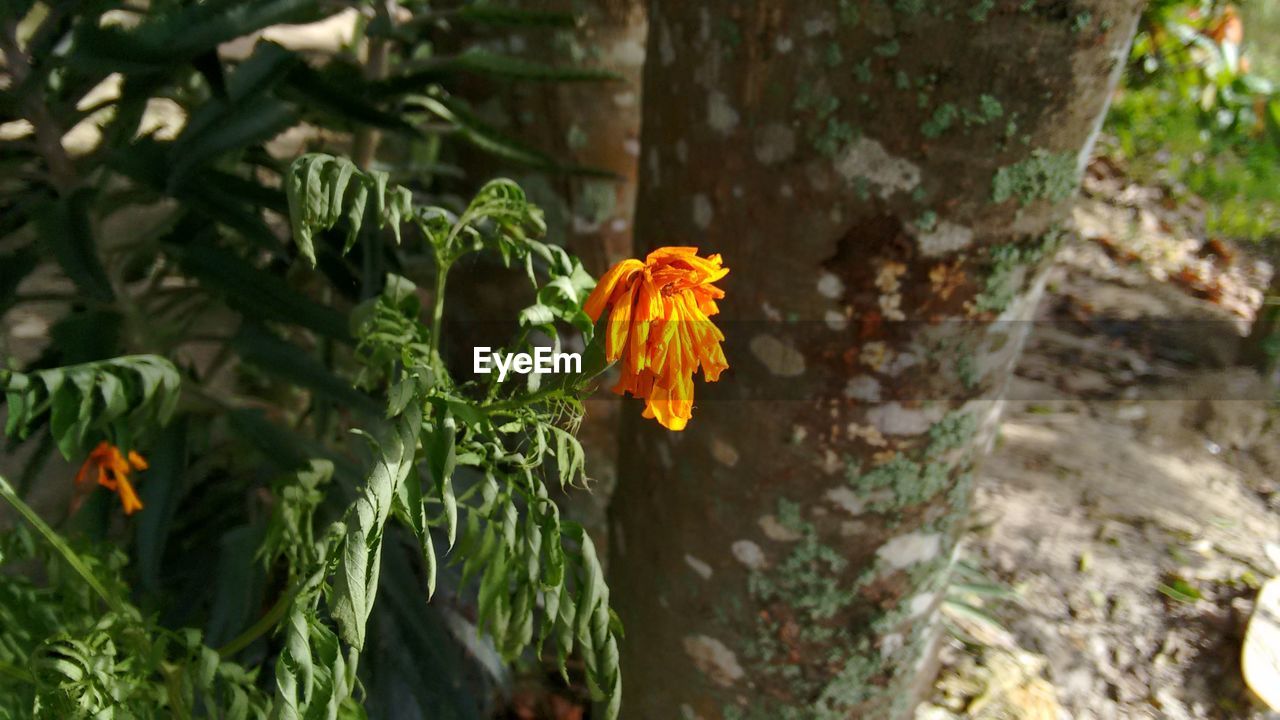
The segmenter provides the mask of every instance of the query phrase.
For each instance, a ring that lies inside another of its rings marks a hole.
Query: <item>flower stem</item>
[[[274,628],[290,607],[298,591],[292,590],[280,595],[275,604],[256,622],[236,637],[216,650],[220,656],[224,658],[232,656],[247,647],[260,637]]]
[[[114,612],[122,612],[124,608],[123,603],[106,588],[79,556],[56,531],[41,519],[35,511],[20,498],[5,478],[0,475],[0,496],[12,506],[28,523],[32,525],[63,558],[67,563],[106,603]]]
[[[566,388],[562,385],[556,384],[549,384],[534,392],[520,396],[483,405],[484,410],[491,412],[514,409],[527,406],[541,400],[562,394]]]
[[[430,345],[432,362],[438,362],[446,285],[449,268],[449,264],[442,260],[439,253],[437,253],[438,272],[435,281],[435,289],[433,301],[432,320],[432,327],[430,339]]]
[[[384,32],[368,39],[367,52],[364,69],[364,76],[371,81],[378,81],[386,78],[389,71],[391,44],[390,38],[394,33],[394,22],[398,8],[394,1],[375,3],[376,23],[381,25]],[[355,133],[353,139],[353,161],[362,170],[368,171],[374,162],[381,135],[377,129],[368,125],[362,125]]]

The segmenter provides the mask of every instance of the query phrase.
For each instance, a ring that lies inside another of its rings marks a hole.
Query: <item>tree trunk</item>
[[[631,254],[639,144],[641,72],[644,64],[647,29],[643,0],[594,0],[574,3],[582,21],[572,53],[580,64],[611,71],[621,78],[616,82],[550,85],[544,99],[548,114],[559,131],[560,151],[556,155],[580,166],[613,172],[614,178],[571,177],[566,188],[574,221],[566,243],[592,273],[603,273],[609,266]]]
[[[603,273],[613,263],[630,255],[639,151],[641,74],[644,63],[647,26],[643,0],[527,0],[517,4],[523,9],[573,13],[578,25],[571,30],[552,32],[538,26],[521,34],[517,54],[559,67],[610,71],[617,80],[503,85],[498,93],[509,132],[564,164],[613,174],[609,176],[560,173],[547,176],[551,186],[565,203],[565,244],[593,275]]]
[[[762,2],[656,0],[651,5],[636,238],[639,249],[691,243],[723,255],[730,269],[720,317],[732,369],[716,385],[699,384],[693,421],[684,433],[671,433],[640,417],[638,403],[625,404],[619,486],[611,506],[613,597],[627,630],[623,651],[627,718],[736,719],[906,717],[931,681],[938,612],[969,500],[972,463],[993,437],[1003,387],[1016,360],[1078,178],[1122,67],[1141,4],[1135,0],[982,0],[967,2],[789,0]]]
[[[640,140],[641,74],[644,63],[647,30],[644,0],[578,0],[570,4],[557,0],[549,5],[570,5],[581,18],[567,57],[558,60],[611,71],[621,78],[615,82],[542,85],[536,105],[555,131],[551,146],[556,157],[581,167],[609,171],[615,177],[566,176],[559,179],[558,187],[567,201],[569,212],[566,245],[593,275],[600,276],[614,263],[633,254],[633,228]],[[586,400],[586,413],[578,434],[591,461],[589,471],[597,492],[590,494],[569,494],[570,514],[587,526],[602,548],[607,548],[604,506],[615,485],[618,433],[618,399],[606,391]]]

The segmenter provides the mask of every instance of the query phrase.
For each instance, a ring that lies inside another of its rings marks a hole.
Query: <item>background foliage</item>
[[[389,5],[295,0],[193,2],[171,0],[140,7],[120,2],[6,2],[0,12],[6,79],[0,97],[0,311],[31,303],[56,315],[49,343],[29,358],[5,348],[8,452],[28,459],[4,491],[18,508],[61,471],[53,451],[76,463],[101,438],[146,453],[151,465],[138,486],[146,509],[123,523],[105,492],[95,492],[73,516],[41,506],[34,536],[19,527],[3,536],[8,576],[0,603],[0,702],[8,713],[87,716],[112,706],[123,716],[333,717],[338,715],[484,717],[512,662],[537,670],[544,642],[551,664],[617,704],[616,625],[589,536],[560,516],[551,496],[585,480],[583,453],[575,438],[578,386],[497,385],[452,378],[449,325],[443,301],[449,269],[520,266],[533,282],[500,329],[514,350],[533,342],[580,342],[592,332],[579,304],[593,280],[561,248],[534,239],[546,229],[540,214],[509,181],[481,185],[464,167],[586,173],[503,135],[465,98],[477,83],[602,81],[611,76],[587,67],[552,67],[499,51],[510,32],[567,33],[573,17],[480,3]],[[280,25],[328,19],[347,34],[337,43],[280,32]]]
[[[1269,39],[1280,29],[1280,18],[1269,3],[1251,2],[1240,7],[1210,0],[1163,0],[1149,4],[1135,40],[1125,86],[1114,102],[1107,127],[1137,178],[1168,184],[1185,194],[1196,194],[1209,202],[1205,229],[1211,234],[1253,241],[1270,240],[1280,229],[1280,105],[1275,86],[1280,58]]]

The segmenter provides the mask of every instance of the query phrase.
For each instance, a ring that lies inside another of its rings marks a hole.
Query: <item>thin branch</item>
[[[224,658],[232,656],[247,647],[260,637],[275,628],[278,623],[291,606],[294,599],[297,594],[297,590],[292,590],[281,595],[265,615],[239,635],[221,647],[217,649],[218,655]]]
[[[14,18],[5,21],[0,35],[0,49],[5,55],[12,80],[12,85],[23,97],[22,102],[23,114],[34,127],[37,148],[48,167],[52,183],[60,195],[66,196],[75,185],[77,180],[75,167],[61,142],[63,133],[50,114],[43,95],[23,87],[32,77],[32,62],[22,49],[17,38],[18,19]]]
[[[383,80],[388,76],[391,41],[384,35],[370,37],[367,42],[367,55],[364,74],[367,79],[374,82]],[[353,140],[353,162],[362,170],[369,170],[375,157],[381,134],[377,129],[364,124],[355,133]],[[394,18],[398,9],[395,0],[386,0],[376,4],[376,16],[373,23],[390,29],[394,29]]]

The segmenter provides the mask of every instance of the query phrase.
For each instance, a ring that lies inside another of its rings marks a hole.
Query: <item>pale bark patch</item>
[[[940,406],[932,406],[919,409],[907,408],[895,401],[871,409],[867,413],[867,420],[886,435],[909,436],[919,435],[927,432],[932,425],[942,419],[944,412]]]
[[[860,375],[849,379],[844,390],[844,395],[849,398],[871,403],[878,403],[881,399],[881,385],[875,378],[865,375]]]
[[[885,373],[895,378],[905,370],[919,364],[917,356],[911,353],[904,352],[896,355],[885,369]]]
[[[932,533],[913,532],[892,539],[877,549],[877,556],[895,570],[903,569],[915,564],[929,560],[937,556],[941,550],[942,535],[938,533]]]
[[[817,284],[817,291],[823,296],[830,299],[838,299],[844,294],[845,288],[844,284],[840,277],[828,271],[823,271],[819,276]]]
[[[669,66],[676,60],[676,53],[669,26],[665,21],[659,24],[659,54],[662,65]]]
[[[858,520],[852,520],[848,521],[843,521],[840,526],[840,533],[842,537],[850,538],[851,537],[861,537],[865,536],[869,529],[866,522]]]
[[[937,593],[923,593],[912,598],[909,607],[911,617],[918,617],[929,611],[933,606],[937,598]]]
[[[766,536],[770,539],[780,542],[794,542],[799,540],[803,537],[799,532],[782,525],[776,517],[772,515],[766,515],[759,518],[757,522]]]
[[[828,490],[825,494],[825,498],[840,508],[850,515],[855,516],[861,515],[865,510],[865,502],[849,487],[842,485]]]
[[[737,127],[739,120],[739,114],[730,104],[724,93],[715,90],[709,93],[707,120],[709,126],[717,132],[723,135],[729,135]]]
[[[764,568],[767,564],[765,556],[761,548],[754,541],[742,539],[734,542],[731,546],[732,553],[737,560],[750,569],[756,570]]]
[[[732,467],[736,466],[739,460],[739,453],[731,444],[719,438],[713,438],[711,445],[711,451],[712,455],[717,462],[728,467]]]
[[[818,17],[808,20],[804,23],[804,31],[807,36],[812,37],[826,33],[830,33],[834,31],[836,27],[836,22],[834,17],[829,13],[822,13]]]
[[[882,341],[873,341],[864,344],[859,354],[859,361],[874,371],[880,371],[889,362],[895,357],[895,353]]]
[[[880,643],[880,652],[882,659],[887,659],[904,647],[905,641],[902,633],[895,633],[884,636]]]
[[[917,238],[917,243],[922,254],[927,257],[936,257],[944,255],[963,249],[972,245],[974,234],[970,228],[942,220],[932,231],[919,234]]]
[[[769,165],[785,161],[794,155],[796,144],[795,132],[785,124],[779,123],[773,123],[763,127],[756,133],[755,154],[758,161],[765,165]]]
[[[635,39],[628,39],[613,44],[608,56],[612,64],[622,66],[639,68],[643,65],[646,54],[643,43]]]
[[[745,674],[735,654],[720,640],[704,635],[687,636],[683,640],[684,649],[694,662],[695,666],[713,682],[724,687],[730,687]]]
[[[835,169],[847,181],[852,182],[861,177],[877,188],[880,198],[886,198],[896,191],[907,192],[915,188],[920,183],[920,170],[918,166],[904,159],[890,155],[879,142],[867,137],[862,137],[848,146],[835,161]]]
[[[750,342],[750,348],[753,354],[773,375],[784,377],[795,377],[801,375],[805,372],[805,361],[803,355],[797,350],[771,335],[765,334],[758,334]]]
[[[670,449],[665,443],[658,446],[658,457],[661,464],[665,469],[671,469],[673,466],[673,461]]]
[[[695,223],[699,228],[704,230],[709,227],[714,217],[714,211],[710,201],[706,195],[699,193],[693,197],[693,218]]]
[[[698,575],[705,580],[709,580],[713,574],[712,568],[705,562],[690,554],[684,556],[685,563]]]
[[[833,450],[829,448],[825,450],[822,465],[823,472],[828,475],[833,475],[844,468],[844,464],[839,455]]]

